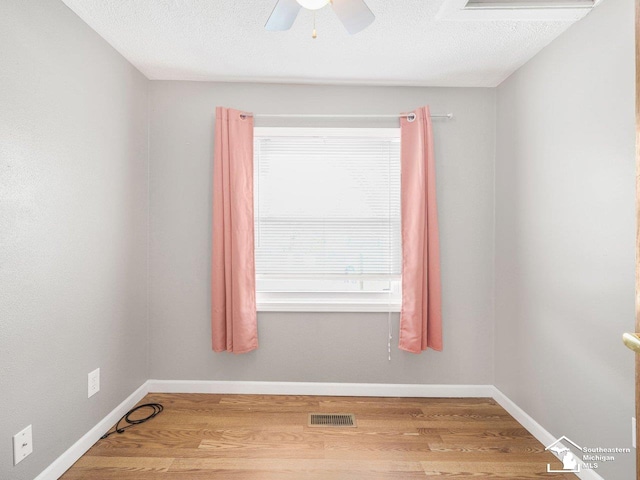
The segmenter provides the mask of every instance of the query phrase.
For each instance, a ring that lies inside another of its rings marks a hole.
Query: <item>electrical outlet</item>
[[[100,389],[100,369],[98,368],[88,374],[88,398],[89,398],[96,394]]]
[[[13,437],[14,465],[16,465],[33,452],[32,430],[32,426],[30,425],[24,429]]]

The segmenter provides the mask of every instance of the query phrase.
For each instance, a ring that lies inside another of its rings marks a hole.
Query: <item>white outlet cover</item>
[[[100,389],[100,369],[98,368],[88,374],[88,398],[89,398],[96,394]]]
[[[18,433],[13,437],[14,465],[16,465],[33,452],[32,425],[30,425]]]

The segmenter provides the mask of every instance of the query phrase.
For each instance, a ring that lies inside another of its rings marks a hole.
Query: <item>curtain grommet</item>
[[[411,113],[407,115],[407,120],[410,122],[414,122],[416,119],[416,115],[415,113]]]

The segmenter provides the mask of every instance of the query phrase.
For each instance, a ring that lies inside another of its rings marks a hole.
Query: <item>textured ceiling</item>
[[[489,14],[486,19],[469,21],[438,19],[438,13],[448,0],[365,0],[376,16],[374,24],[354,37],[348,35],[329,6],[316,13],[318,39],[311,39],[313,12],[302,9],[291,31],[269,33],[263,28],[276,0],[62,0],[79,16],[150,79],[281,82],[294,83],[342,83],[431,86],[495,86],[571,25],[570,20],[492,20]]]

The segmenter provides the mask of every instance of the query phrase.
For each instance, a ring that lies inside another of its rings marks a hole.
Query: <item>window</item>
[[[293,311],[399,311],[401,295],[400,180],[400,129],[357,129],[255,128],[254,134],[256,283],[258,310]]]

